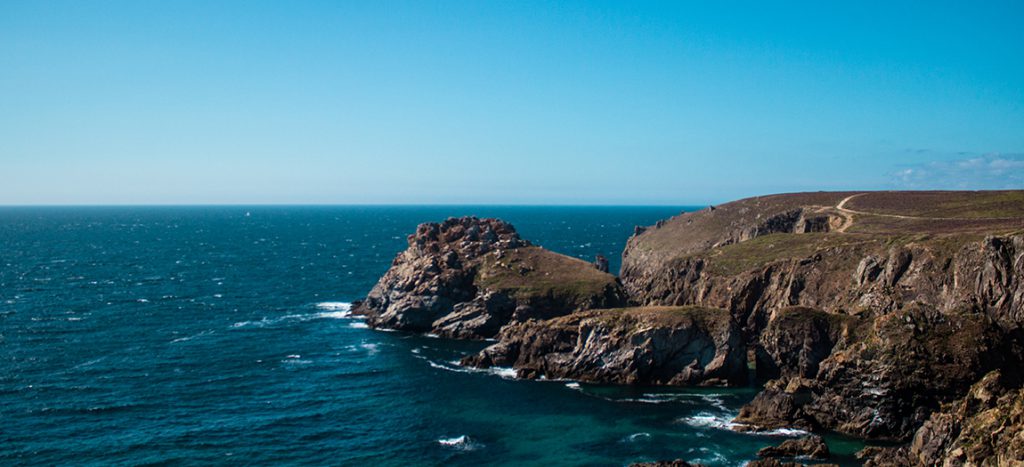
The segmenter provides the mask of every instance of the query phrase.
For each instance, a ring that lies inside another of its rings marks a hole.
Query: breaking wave
[[[438,439],[438,444],[445,447],[463,451],[471,451],[483,448],[484,445],[474,440],[467,435],[463,435],[455,437]]]

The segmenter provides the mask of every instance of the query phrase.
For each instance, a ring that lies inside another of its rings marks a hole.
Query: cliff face
[[[625,294],[614,276],[600,271],[589,263],[541,249],[520,238],[512,226],[500,220],[466,217],[438,223],[421,224],[410,238],[408,248],[396,256],[390,268],[362,302],[355,307],[355,312],[366,315],[368,323],[373,327],[435,333],[443,336],[461,338],[492,338],[504,324],[532,319],[544,319],[569,313],[575,310],[619,306],[626,303]]]
[[[1021,354],[1016,344],[1024,319],[1024,192],[932,192],[928,193],[812,193],[753,198],[676,217],[633,235],[623,255],[623,283],[636,303],[651,306],[695,305],[727,309],[757,356],[758,376],[769,381],[763,392],[737,419],[751,427],[797,426],[828,429],[870,438],[908,439],[939,405],[956,399],[988,371],[1004,367],[1020,371]]]
[[[741,333],[725,310],[686,307],[682,308],[630,308],[582,312],[542,322],[534,321],[517,324],[503,329],[498,343],[464,360],[464,364],[481,367],[508,366],[515,368],[520,377],[533,378],[544,377],[556,379],[563,378],[596,383],[659,385],[736,385],[745,383],[747,376],[746,354]]]

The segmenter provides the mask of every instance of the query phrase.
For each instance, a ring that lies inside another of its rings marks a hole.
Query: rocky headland
[[[734,421],[741,431],[798,428],[814,432],[833,431],[870,440],[884,440],[895,447],[866,449],[861,457],[871,465],[1013,465],[1024,461],[1023,395],[1024,347],[1024,191],[989,192],[865,192],[785,194],[751,198],[680,215],[648,227],[638,227],[624,250],[621,282],[592,264],[531,246],[503,221],[469,218],[421,225],[383,278],[357,308],[373,326],[463,338],[498,338],[498,342],[462,362],[474,366],[511,366],[524,378],[563,378],[602,383],[648,385],[736,385],[746,383],[749,364],[763,388]],[[808,446],[784,445],[768,454],[818,445],[809,439]],[[784,465],[773,456],[756,462]]]
[[[578,310],[621,306],[627,303],[625,292],[616,277],[600,270],[593,264],[536,247],[519,237],[513,226],[500,220],[467,217],[449,219],[441,223],[420,224],[415,233],[408,237],[408,248],[397,255],[389,269],[363,301],[354,304],[353,312],[365,315],[371,327],[437,334],[444,337],[478,339],[494,337],[506,324],[562,316]]]

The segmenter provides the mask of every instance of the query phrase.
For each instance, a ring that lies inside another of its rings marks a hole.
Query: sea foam
[[[700,412],[698,414],[678,419],[678,421],[697,428],[706,428],[731,429],[737,425],[731,421],[735,415],[727,414],[713,414],[709,412]]]
[[[620,441],[627,443],[632,443],[649,440],[651,437],[650,433],[644,432],[636,433],[627,436]]]
[[[475,441],[467,435],[456,436],[458,437],[446,438],[442,438],[438,440],[439,444],[446,447],[462,451],[472,451],[484,447],[484,445]]]
[[[254,327],[259,328],[276,325],[288,322],[302,322],[319,319],[339,319],[358,318],[351,315],[351,304],[344,302],[324,302],[316,304],[316,308],[324,311],[315,313],[301,314],[291,314],[275,317],[264,317],[260,320],[248,321],[244,321],[233,323],[231,327],[235,328]],[[365,326],[359,326],[354,323],[352,327],[367,327]]]
[[[484,373],[498,376],[504,379],[517,379],[517,371],[513,368],[503,367],[478,368],[461,366],[458,360],[445,363],[438,363],[433,361],[427,360],[428,364],[432,367],[449,371],[463,373]]]

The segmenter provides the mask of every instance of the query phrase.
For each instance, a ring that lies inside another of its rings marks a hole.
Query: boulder
[[[758,457],[764,457],[789,458],[826,459],[831,455],[828,447],[821,436],[811,435],[800,438],[787,440],[776,446],[766,447],[758,451]]]

